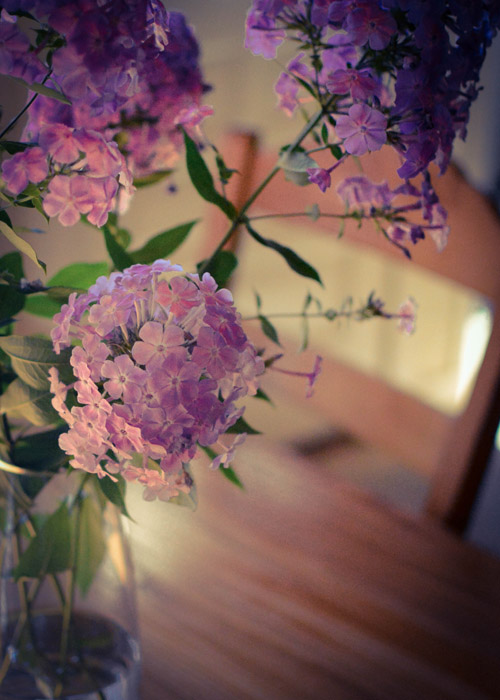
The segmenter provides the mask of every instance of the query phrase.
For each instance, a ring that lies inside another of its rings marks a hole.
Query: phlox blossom
[[[48,167],[45,155],[41,148],[37,147],[27,149],[21,153],[16,154],[11,158],[3,163],[2,170],[2,174],[8,190],[15,195],[20,194],[27,187],[30,182],[38,183],[45,179],[48,174]]]
[[[368,151],[375,151],[380,149],[386,143],[387,137],[386,133],[387,121],[386,117],[379,111],[370,107],[364,103],[355,103],[349,108],[348,115],[340,115],[337,119],[336,127],[335,127],[337,135],[344,140],[344,144],[346,151],[352,155],[362,155]]]
[[[242,415],[244,408],[236,403],[246,396],[255,394],[264,368],[263,361],[245,335],[229,292],[219,289],[211,276],[205,273],[201,279],[196,275],[184,276],[180,267],[163,260],[149,265],[134,265],[126,270],[98,280],[85,294],[72,296],[55,317],[52,337],[56,353],[74,343],[70,361],[76,381],[69,385],[60,382],[56,368],[50,370],[50,383],[54,407],[69,426],[68,432],[61,436],[60,447],[71,457],[70,464],[103,478],[121,474],[125,479],[143,484],[145,499],[167,499],[189,491],[193,482],[186,467],[201,447],[213,446]],[[214,466],[227,465],[241,439],[224,449]]]
[[[398,329],[408,334],[414,333],[415,327],[417,305],[416,301],[411,297],[410,297],[401,304],[396,315],[399,320],[398,323]]]
[[[92,199],[89,194],[87,178],[82,175],[69,176],[63,175],[57,175],[51,181],[48,188],[48,193],[45,198],[43,204],[45,212],[51,217],[58,216],[62,225],[67,226],[73,225],[79,221],[81,215],[89,213],[93,205]]]

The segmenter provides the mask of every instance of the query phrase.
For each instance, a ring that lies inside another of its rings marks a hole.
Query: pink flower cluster
[[[61,224],[65,226],[73,225],[85,214],[90,223],[100,227],[107,221],[108,215],[115,207],[120,184],[126,194],[130,195],[133,191],[132,176],[124,158],[116,143],[106,140],[101,133],[88,129],[75,129],[59,123],[42,127],[38,136],[39,145],[27,148],[4,162],[2,168],[2,175],[7,190],[14,195],[21,194],[30,183],[40,184],[44,210],[49,217],[58,217]]]
[[[144,498],[167,500],[190,489],[193,481],[185,468],[201,447],[215,446],[218,453],[211,466],[228,465],[236,446],[244,439],[240,434],[228,449],[217,440],[242,416],[244,408],[237,404],[246,394],[256,394],[259,376],[264,372],[264,362],[246,336],[228,290],[219,289],[210,274],[184,276],[180,267],[160,259],[151,265],[137,265],[98,280],[85,295],[72,295],[55,318],[52,339],[56,352],[78,341],[70,356],[75,382],[69,386],[61,382],[56,367],[50,370],[53,405],[70,427],[60,438],[60,447],[71,457],[70,465],[104,477],[119,473],[128,481],[137,481],[145,486]]]
[[[18,196],[30,182],[40,185],[45,211],[50,216],[58,216],[62,225],[72,225],[82,213],[93,223],[101,227],[116,204],[120,184],[120,206],[126,203],[131,193],[131,178],[169,170],[176,164],[182,144],[178,123],[192,130],[210,110],[199,106],[205,89],[198,64],[199,52],[197,43],[182,14],[166,11],[160,0],[77,0],[69,4],[51,0],[8,0],[5,7],[11,13],[28,11],[33,20],[25,29],[46,35],[45,42],[31,47],[29,37],[18,27],[16,15],[4,11],[0,19],[0,71],[23,77],[28,82],[41,82],[63,94],[72,104],[67,104],[45,95],[38,95],[28,110],[28,120],[21,138],[32,147],[3,163],[3,179],[9,192]],[[88,196],[80,196],[85,185]],[[35,60],[36,68],[26,73]]]

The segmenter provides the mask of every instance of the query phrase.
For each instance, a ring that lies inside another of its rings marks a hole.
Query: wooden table
[[[331,471],[292,457],[285,451],[267,447],[261,437],[241,450],[237,469],[247,489],[243,493],[220,476],[199,465],[196,470],[199,504],[196,512],[157,502],[132,501],[133,531],[144,659],[142,700],[472,700],[500,698],[500,563],[430,523],[411,519],[387,508],[351,486],[336,482]]]

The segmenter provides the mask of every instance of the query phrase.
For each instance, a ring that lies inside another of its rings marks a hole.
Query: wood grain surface
[[[425,700],[472,700],[500,698],[500,563],[427,520],[417,520],[384,506],[354,487],[336,480],[329,469],[299,458],[259,437],[241,448],[236,466],[245,486],[244,493],[200,463],[194,471],[198,487],[199,506],[195,512],[163,503],[144,503],[138,493],[129,508],[137,524],[131,527],[137,573],[143,656],[142,700]]]

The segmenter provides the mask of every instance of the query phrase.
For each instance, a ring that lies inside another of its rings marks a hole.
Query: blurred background
[[[409,294],[418,301],[417,332],[410,336],[400,334],[392,323],[376,320],[366,323],[345,322],[326,325],[320,321],[311,328],[311,350],[293,365],[311,368],[315,352],[332,356],[381,377],[451,416],[461,411],[490,330],[487,301],[424,271],[401,269],[376,253],[361,253],[345,239],[337,240],[334,225],[330,244],[325,246],[325,237],[283,222],[263,227],[261,233],[285,242],[318,268],[326,287],[322,291],[290,271],[279,257],[265,251],[252,241],[242,243],[240,267],[233,283],[234,297],[243,315],[255,314],[255,290],[259,291],[265,313],[299,310],[308,291],[337,309],[348,295],[361,302],[374,290],[394,311]],[[205,81],[213,87],[205,102],[214,106],[215,114],[204,122],[207,138],[217,146],[225,133],[240,129],[255,131],[266,147],[277,148],[295,138],[302,122],[288,119],[277,107],[273,86],[288,58],[286,50],[279,54],[279,61],[267,61],[244,50],[244,23],[249,0],[217,0],[209,3],[198,0],[182,0],[166,7],[185,13],[200,43]],[[426,477],[370,445],[361,445],[337,429],[305,401],[290,401],[277,384],[270,393],[276,406],[251,405],[246,414],[250,423],[270,437],[300,447],[312,441],[331,438],[332,449],[323,451],[316,457],[344,478],[355,480],[387,500],[409,510],[419,510],[426,494]],[[123,217],[123,226],[133,232],[136,247],[155,233],[193,219],[200,219],[190,238],[174,256],[188,271],[200,257],[200,249],[206,250],[205,203],[194,193],[181,164],[174,180],[178,191],[172,195],[163,183],[138,191],[128,212]],[[457,144],[454,160],[477,188],[499,201],[500,164],[498,68],[500,64],[500,44],[498,40],[491,49],[483,70],[484,93],[473,106],[467,144]],[[102,235],[82,225],[67,229],[51,221],[49,235],[25,234],[43,260],[47,260],[49,278],[61,267],[75,261],[99,261],[107,258]],[[468,535],[470,539],[500,555],[500,462],[498,449],[493,458]],[[5,117],[23,103],[22,91],[14,92],[7,80],[2,81],[3,103],[9,105]],[[291,339],[297,351],[301,341],[298,321],[276,326]],[[34,316],[26,316],[19,327],[19,332],[37,332],[44,327]],[[23,213],[18,225],[44,228],[44,221],[37,215]],[[317,198],[326,197],[332,210],[341,210],[335,193],[319,194]],[[40,272],[26,264],[29,278],[38,277]]]

